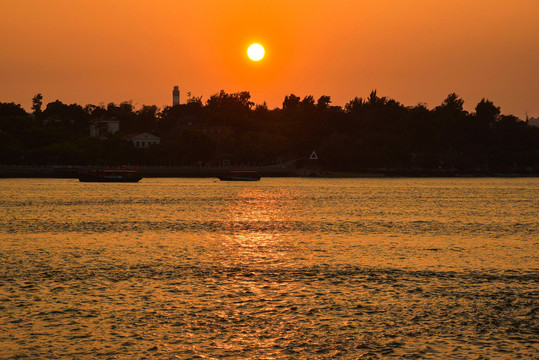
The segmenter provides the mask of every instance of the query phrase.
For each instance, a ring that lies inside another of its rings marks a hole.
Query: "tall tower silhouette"
[[[173,106],[175,105],[179,105],[180,103],[180,93],[179,88],[178,86],[174,86],[173,93],[172,91],[173,97]]]

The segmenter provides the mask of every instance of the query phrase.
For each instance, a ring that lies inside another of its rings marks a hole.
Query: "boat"
[[[142,177],[137,171],[133,170],[89,170],[79,174],[78,178],[80,182],[136,182],[141,181]]]
[[[260,173],[256,171],[230,171],[224,175],[217,177],[222,181],[259,181],[261,177]]]

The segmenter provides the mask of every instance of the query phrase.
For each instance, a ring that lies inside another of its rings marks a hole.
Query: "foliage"
[[[58,100],[50,103],[42,110],[42,94],[34,95],[31,115],[19,105],[12,103],[0,103],[0,164],[62,164],[66,165],[125,164],[199,165],[226,159],[235,164],[260,164],[271,163],[283,158],[306,158],[315,149],[319,156],[318,166],[328,170],[365,171],[384,169],[415,171],[437,171],[498,172],[539,171],[539,130],[511,115],[502,114],[501,109],[488,99],[482,99],[471,114],[464,110],[464,100],[454,93],[449,94],[439,106],[429,109],[423,104],[407,107],[392,99],[379,96],[374,89],[367,98],[355,97],[343,107],[331,106],[331,96],[323,95],[316,100],[311,94],[301,98],[293,94],[284,97],[282,108],[269,109],[266,103],[254,106],[249,92],[228,93],[221,91],[211,96],[204,105],[200,97],[189,96],[188,103],[162,108],[152,105],[144,105],[136,110],[131,102],[91,105],[65,104]],[[90,121],[104,118],[114,118],[120,121],[120,133],[99,138],[89,138]],[[136,149],[122,137],[126,134],[148,132],[161,137],[161,144],[148,149]]]
[[[40,114],[41,112],[42,103],[43,97],[41,93],[39,93],[35,95],[32,100],[32,109],[36,115]]]

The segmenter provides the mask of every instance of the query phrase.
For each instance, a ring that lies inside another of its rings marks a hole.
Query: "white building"
[[[91,120],[90,127],[90,137],[99,137],[103,136],[107,134],[113,134],[119,131],[120,127],[120,122],[114,118],[102,118],[98,119]]]
[[[130,134],[123,137],[123,139],[130,141],[134,146],[136,148],[148,148],[154,145],[160,144],[160,137],[144,132],[146,133],[140,133]]]
[[[539,118],[528,118],[527,120],[527,124],[531,126],[538,127],[539,127]]]

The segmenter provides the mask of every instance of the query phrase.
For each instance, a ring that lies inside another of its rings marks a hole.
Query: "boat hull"
[[[110,182],[135,183],[141,180],[142,176],[136,172],[118,171],[90,171],[90,172],[78,175],[79,182]]]
[[[230,172],[224,175],[217,177],[222,181],[259,181],[261,177],[261,176],[258,172],[254,171],[230,171]]]
[[[234,177],[230,177],[220,176],[222,177],[217,177],[222,181],[258,181],[261,179],[259,178],[248,178]]]
[[[101,178],[97,179],[95,178],[79,177],[79,182],[127,182],[134,183],[139,182],[142,178],[137,178],[119,179],[115,179]]]

